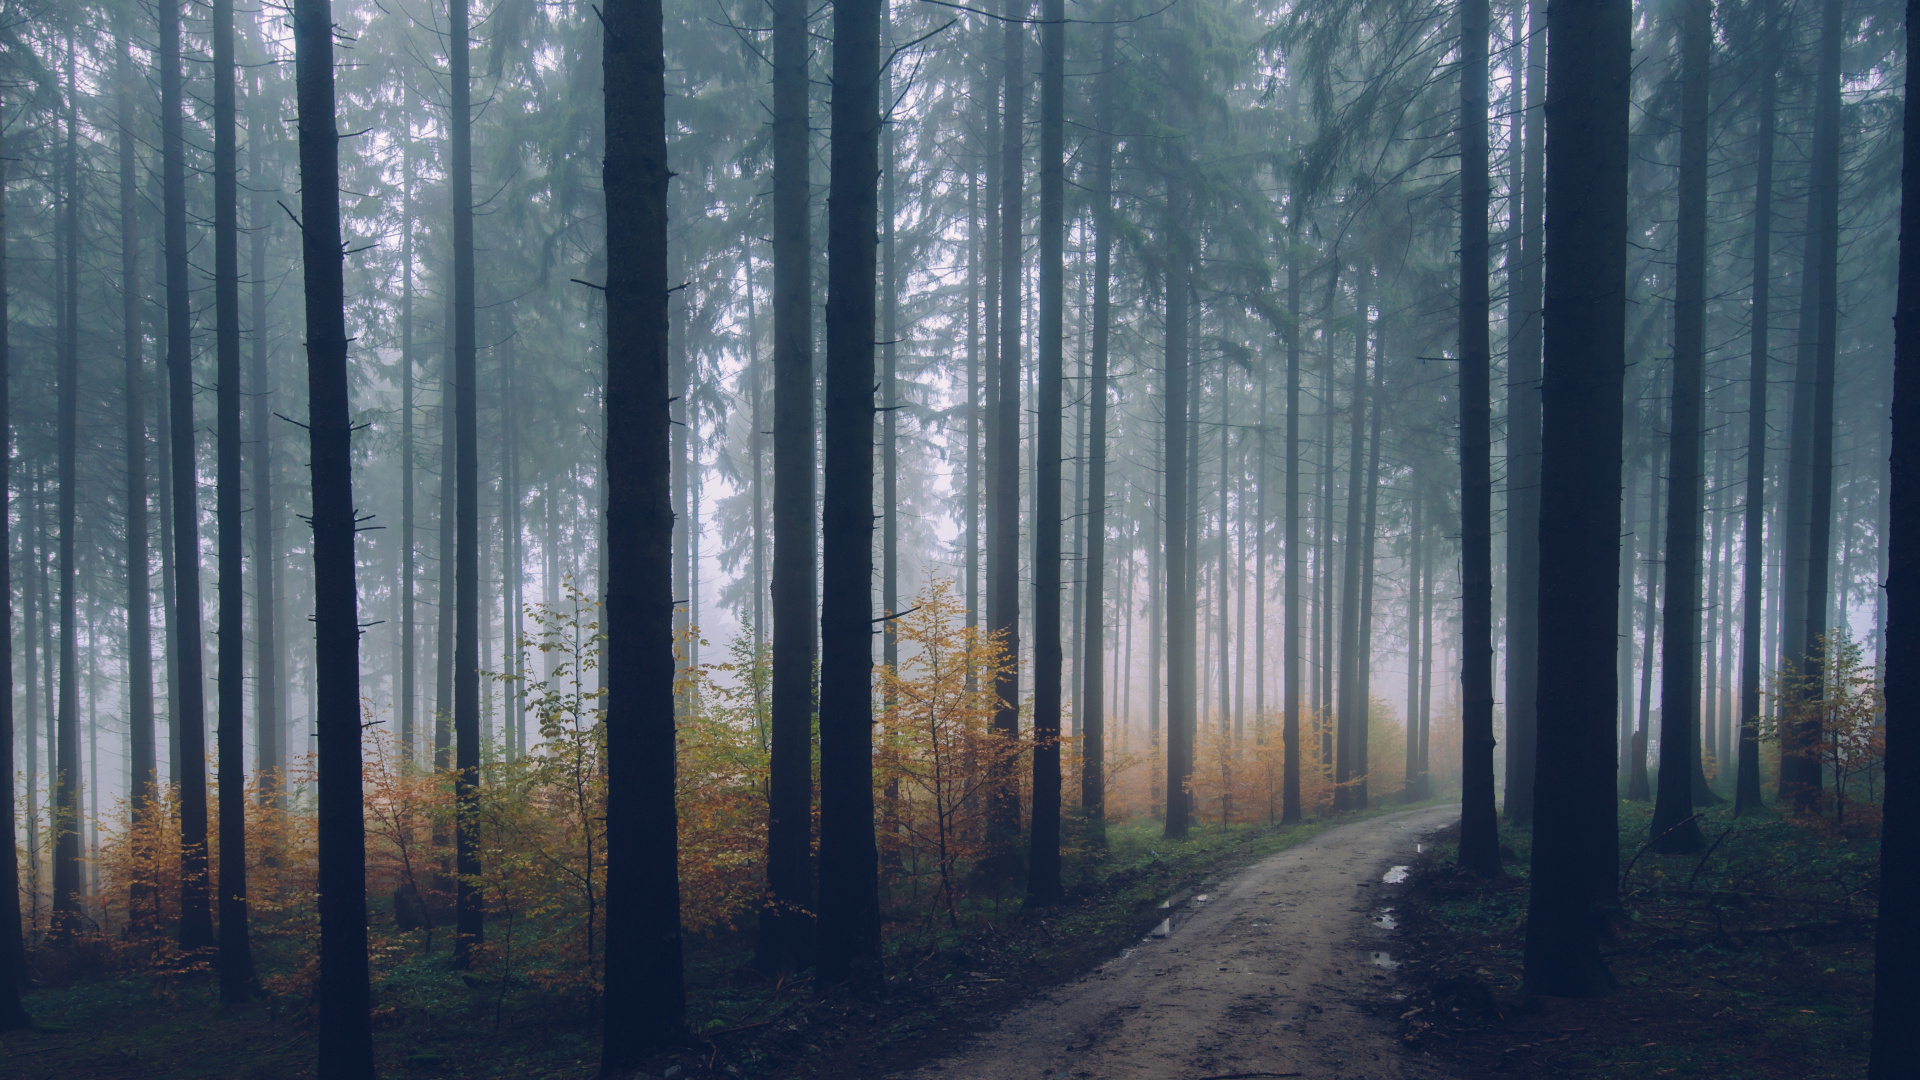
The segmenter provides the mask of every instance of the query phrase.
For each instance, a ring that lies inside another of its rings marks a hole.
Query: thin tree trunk
[[[1494,803],[1493,658],[1491,539],[1491,440],[1488,239],[1488,99],[1487,54],[1489,14],[1487,0],[1461,0],[1461,265],[1459,346],[1462,546],[1462,826],[1459,859],[1461,867],[1484,876],[1501,872]]]
[[[220,838],[219,897],[219,971],[222,1002],[230,1007],[246,998],[254,979],[247,927],[244,728],[245,661],[242,493],[236,83],[232,0],[213,0],[215,289],[216,357],[216,502],[218,606],[218,736],[217,741]]]
[[[484,897],[472,880],[480,871],[477,813],[479,808],[481,619],[479,610],[480,548],[478,529],[477,388],[473,230],[468,0],[450,0],[448,37],[450,54],[449,184],[451,189],[453,268],[453,360],[455,456],[455,575],[454,682],[456,905],[455,965],[464,969],[471,964],[473,948],[484,941]]]
[[[1524,968],[1529,993],[1590,997],[1612,984],[1597,945],[1604,926],[1593,914],[1613,904],[1618,872],[1617,798],[1613,772],[1615,629],[1620,520],[1619,504],[1625,352],[1625,300],[1632,9],[1627,0],[1559,0],[1547,10],[1548,42],[1578,42],[1578,47],[1552,49],[1549,57],[1546,204],[1566,208],[1546,221],[1540,525],[1539,678],[1535,816]]]
[[[1705,396],[1705,319],[1708,69],[1711,60],[1712,0],[1686,0],[1681,25],[1681,152],[1673,378],[1662,623],[1661,696],[1662,721],[1656,803],[1649,833],[1655,851],[1690,852],[1704,848],[1705,838],[1693,813],[1693,775],[1699,750],[1702,519],[1703,455]]]
[[[19,994],[27,979],[19,902],[18,858],[0,859],[0,1032],[30,1027],[31,1021]],[[14,749],[11,554],[8,515],[0,514],[0,775],[14,776]],[[5,154],[0,150],[0,370],[10,370],[10,293],[8,288],[6,249]],[[0,500],[11,496],[12,443],[8,379],[0,379]],[[0,838],[8,852],[15,849],[15,807],[12,782],[4,784],[5,833]],[[31,779],[33,745],[30,716],[27,746]],[[31,822],[34,811],[30,779],[26,814]],[[124,57],[125,36],[120,34],[121,53]],[[125,68],[121,68],[123,94]],[[122,131],[123,144],[130,137]]]
[[[1539,579],[1539,517],[1542,242],[1546,47],[1543,3],[1532,0],[1526,5],[1527,23],[1524,41],[1524,122],[1520,125],[1522,141],[1518,252],[1511,255],[1509,311],[1511,330],[1508,346],[1506,615],[1507,619],[1505,800],[1502,813],[1509,822],[1528,823],[1532,820],[1536,730],[1535,698],[1538,690],[1537,614]]]
[[[1366,705],[1357,698],[1362,647],[1359,640],[1362,533],[1365,432],[1370,314],[1371,267],[1364,261],[1355,266],[1355,315],[1353,376],[1349,395],[1347,493],[1341,582],[1337,720],[1333,804],[1335,814],[1357,808],[1355,774],[1363,767],[1356,757]]]
[[[1033,526],[1034,730],[1032,815],[1027,902],[1031,906],[1052,905],[1064,898],[1060,861],[1062,672],[1063,659],[1061,598],[1062,512],[1062,436],[1064,324],[1065,158],[1064,123],[1065,49],[1064,0],[1042,0],[1040,95],[1041,113],[1039,158],[1040,190],[1038,253],[1039,318],[1037,333],[1036,470],[1033,482]]]
[[[813,337],[811,295],[807,9],[805,0],[775,0],[773,38],[774,467],[772,601],[772,648],[767,883],[761,909],[755,965],[763,971],[782,972],[805,965],[812,956],[812,890],[810,886],[816,565]]]
[[[1411,491],[1411,523],[1409,532],[1407,609],[1407,686],[1405,768],[1403,795],[1405,801],[1415,801],[1418,788],[1420,731],[1419,709],[1420,699],[1418,674],[1421,649],[1421,615],[1420,602],[1424,572],[1424,529],[1423,514],[1425,502],[1422,491],[1416,484]]]
[[[318,878],[321,933],[319,990],[319,1076],[324,1080],[371,1080],[374,1074],[369,1003],[364,824],[362,814],[359,637],[356,596],[348,342],[344,312],[344,261],[339,206],[339,137],[336,120],[332,52],[333,17],[329,0],[296,0],[294,15],[308,379],[315,607],[315,669],[318,699],[313,725],[318,741]]]
[[[443,306],[443,341],[440,388],[440,473],[437,536],[439,574],[437,587],[436,668],[433,768],[436,773],[445,773],[453,766],[453,740],[456,598],[456,448],[455,385],[453,337],[454,309],[452,289],[447,289]],[[445,837],[438,837],[436,846],[444,845]]]
[[[1659,572],[1662,548],[1661,516],[1662,468],[1661,448],[1657,444],[1650,454],[1647,531],[1644,559],[1646,592],[1641,627],[1642,635],[1638,722],[1634,738],[1627,796],[1630,801],[1648,802],[1652,796],[1647,764],[1651,735],[1651,712],[1654,660],[1658,653],[1659,630],[1657,618],[1659,591]]]
[[[1369,408],[1371,413],[1368,456],[1365,484],[1365,502],[1361,541],[1361,582],[1359,590],[1358,662],[1356,690],[1357,709],[1355,807],[1362,810],[1369,806],[1370,740],[1371,669],[1373,634],[1373,601],[1376,573],[1375,553],[1376,549],[1383,411],[1386,403],[1384,380],[1384,330],[1376,340],[1372,390]]]
[[[1739,695],[1740,720],[1735,807],[1738,816],[1762,806],[1759,754],[1760,682],[1764,643],[1762,632],[1766,570],[1765,522],[1766,464],[1769,376],[1773,176],[1778,62],[1776,29],[1777,7],[1769,0],[1762,11],[1763,65],[1759,81],[1759,127],[1754,200],[1753,279],[1750,312],[1750,337],[1746,493],[1743,540],[1741,665]]]
[[[1166,700],[1167,739],[1164,832],[1168,838],[1185,838],[1189,829],[1190,798],[1187,786],[1193,767],[1195,716],[1198,700],[1193,680],[1196,624],[1189,538],[1189,404],[1188,309],[1190,287],[1189,250],[1183,233],[1186,193],[1183,177],[1169,175],[1167,196],[1165,298],[1165,421],[1163,492],[1165,588]]]
[[[400,379],[402,392],[401,472],[401,498],[400,637],[399,740],[402,765],[412,765],[416,752],[416,699],[415,553],[415,383],[414,267],[413,140],[409,133],[403,134],[402,221],[402,270]]]
[[[1283,779],[1281,824],[1296,824],[1301,818],[1300,791],[1301,633],[1304,602],[1300,594],[1300,566],[1305,557],[1300,534],[1300,397],[1301,393],[1300,338],[1300,258],[1298,229],[1301,210],[1297,193],[1289,194],[1286,304],[1291,318],[1286,337],[1286,362],[1287,366],[1283,593],[1284,625],[1282,646],[1283,684]]]
[[[75,36],[70,28],[65,37],[65,148],[59,194],[61,216],[56,235],[60,286],[56,294],[59,311],[57,418],[58,546],[59,661],[57,717],[50,788],[53,843],[53,902],[51,932],[56,939],[66,939],[79,932],[83,917],[80,870],[82,829],[79,731],[76,572],[78,346],[79,181]]]
[[[881,0],[842,0],[834,8],[828,249],[827,350],[822,586],[826,598],[821,620],[819,927],[817,978],[821,990],[848,982],[867,991],[883,986],[872,777],[872,651],[874,352],[879,154]]]
[[[1107,406],[1111,325],[1112,174],[1113,140],[1109,135],[1096,135],[1092,189],[1095,242],[1092,323],[1091,374],[1088,386],[1088,446],[1084,564],[1085,581],[1082,697],[1079,707],[1082,736],[1081,802],[1094,843],[1104,842],[1106,713],[1105,681],[1106,475],[1108,445]],[[1099,96],[1096,126],[1102,133],[1111,129],[1115,34],[1111,24],[1102,29],[1103,92]]]
[[[648,1052],[682,1038],[685,1028],[675,783],[675,737],[670,450],[667,223],[669,171],[665,119],[663,15],[659,0],[614,0],[605,7],[603,40],[607,270],[606,578],[607,628],[607,887],[602,1077],[625,1076],[636,1070]]]
[[[253,189],[250,227],[252,343],[251,397],[252,409],[254,540],[256,635],[256,677],[254,690],[260,794],[263,801],[284,806],[283,775],[286,764],[285,718],[281,707],[283,662],[278,614],[279,580],[274,536],[277,514],[273,476],[272,404],[274,393],[268,374],[267,189],[263,150],[270,124],[261,105],[257,70],[250,75],[250,98],[253,104],[248,130],[249,176]],[[403,721],[411,722],[411,697],[404,701]],[[409,342],[411,333],[410,300],[407,313]],[[410,535],[412,517],[409,509],[405,523]],[[406,489],[410,509],[411,485]],[[411,252],[411,229],[406,238]]]

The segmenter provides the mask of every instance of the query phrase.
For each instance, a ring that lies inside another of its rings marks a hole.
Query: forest
[[[1255,859],[1310,858],[1343,829],[1426,822],[1416,895],[1487,900],[1522,1000],[1635,1000],[1653,921],[1710,950],[1849,957],[1860,1023],[1831,1076],[1897,1077],[1920,1055],[1920,393],[1920,120],[1903,107],[1914,0],[974,0],[291,0],[0,0],[0,758],[11,859],[0,860],[0,1071],[23,1076],[903,1076],[1037,989],[1084,975],[1161,920],[1162,938]],[[1815,915],[1781,913],[1798,882]],[[124,1046],[74,1037],[125,1025]]]

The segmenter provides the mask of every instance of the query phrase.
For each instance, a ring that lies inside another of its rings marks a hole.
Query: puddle
[[[1406,865],[1395,865],[1383,875],[1382,882],[1390,884],[1404,883],[1408,878],[1410,867]]]
[[[1150,938],[1164,938],[1169,936],[1171,932],[1171,919],[1163,919],[1161,923],[1152,930],[1150,934]]]
[[[1371,963],[1375,966],[1389,970],[1396,969],[1400,966],[1401,962],[1392,958],[1390,953],[1383,951],[1372,951],[1371,956]]]
[[[1416,847],[1416,854],[1424,854],[1424,845],[1417,842]]]
[[[1384,930],[1392,930],[1397,928],[1397,920],[1391,912],[1392,908],[1383,910],[1373,921],[1373,925]]]
[[[1201,903],[1203,904],[1209,902],[1211,898],[1210,894],[1199,894],[1194,898],[1196,903]]]

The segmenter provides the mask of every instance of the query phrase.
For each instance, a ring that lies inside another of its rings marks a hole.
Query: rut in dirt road
[[[1400,1050],[1390,1024],[1365,1008],[1391,994],[1392,939],[1375,920],[1394,903],[1395,886],[1382,880],[1397,863],[1410,862],[1418,839],[1455,821],[1457,807],[1437,807],[1353,822],[1262,861],[1177,907],[1166,937],[1151,937],[1079,980],[1055,989],[1018,1008],[962,1052],[903,1075],[910,1080],[1199,1080],[1210,1077],[1305,1077],[1317,1080],[1439,1080],[1440,1075]]]

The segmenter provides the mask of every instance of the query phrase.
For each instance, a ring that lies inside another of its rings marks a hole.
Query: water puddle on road
[[[1378,928],[1384,930],[1392,930],[1397,928],[1397,920],[1392,913],[1393,908],[1385,908],[1375,918],[1372,923]]]
[[[1156,939],[1165,938],[1169,936],[1171,932],[1171,919],[1163,919],[1161,923],[1153,929],[1149,935],[1150,939]]]
[[[1396,865],[1387,871],[1382,878],[1383,883],[1392,884],[1404,883],[1408,878],[1410,867],[1406,865]]]
[[[1371,962],[1375,966],[1390,970],[1396,969],[1400,966],[1401,962],[1392,958],[1390,953],[1383,951],[1372,951],[1371,956]]]

